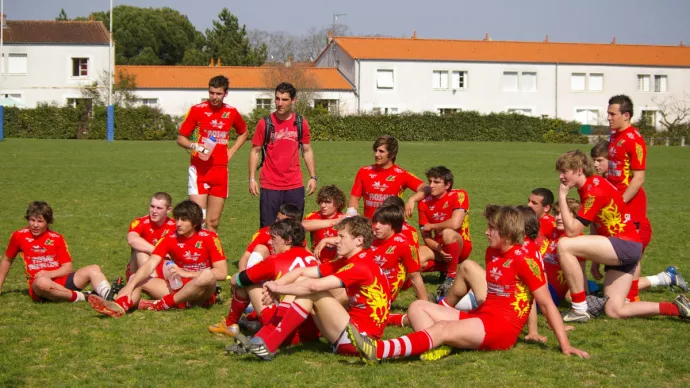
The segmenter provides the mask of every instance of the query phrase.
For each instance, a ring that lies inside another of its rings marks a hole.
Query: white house
[[[2,57],[0,61],[0,94],[4,98],[11,98],[20,106],[31,108],[36,106],[38,102],[56,102],[60,105],[83,102],[80,88],[101,78],[109,68],[109,33],[102,22],[90,21],[22,21],[2,20],[3,42]]]
[[[404,111],[450,113],[460,110],[474,110],[482,112],[516,112],[534,116],[546,116],[579,121],[585,124],[606,124],[606,109],[608,98],[617,94],[629,94],[635,105],[635,119],[643,115],[649,122],[659,124],[659,111],[665,102],[687,100],[690,87],[690,48],[683,46],[652,46],[616,44],[615,40],[609,44],[557,43],[546,41],[542,42],[505,42],[486,39],[482,41],[417,39],[416,34],[412,38],[334,37],[315,62],[316,67],[336,67],[355,87],[357,112],[399,113]]]

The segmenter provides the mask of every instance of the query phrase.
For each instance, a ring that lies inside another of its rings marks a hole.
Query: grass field
[[[601,318],[578,327],[570,336],[573,345],[589,351],[593,358],[585,360],[563,357],[544,319],[540,316],[540,330],[550,338],[546,346],[519,341],[515,348],[506,352],[458,352],[448,358],[429,365],[415,359],[387,362],[377,367],[364,367],[358,360],[330,354],[324,342],[282,350],[272,363],[260,362],[250,356],[227,356],[223,350],[230,340],[208,333],[205,327],[227,313],[227,306],[158,313],[136,312],[119,321],[99,316],[85,303],[35,304],[28,298],[22,263],[16,262],[0,294],[0,386],[344,386],[454,386],[458,385],[501,386],[690,386],[690,322],[667,318],[636,319],[623,321]],[[187,155],[172,142],[117,142],[7,139],[0,144],[0,245],[4,252],[10,233],[26,224],[22,217],[29,201],[42,199],[54,206],[56,222],[52,228],[66,237],[76,268],[97,262],[109,279],[122,274],[130,253],[125,238],[130,220],[146,213],[151,193],[168,190],[176,203],[185,198]],[[432,165],[444,164],[455,172],[456,186],[468,190],[471,199],[472,259],[482,263],[486,242],[481,211],[486,203],[524,204],[531,189],[542,185],[556,191],[558,182],[553,166],[559,154],[576,146],[517,143],[403,143],[397,163],[420,176]],[[649,149],[646,189],[654,235],[644,261],[643,272],[652,275],[675,263],[683,274],[690,275],[688,231],[690,180],[690,148],[653,147]],[[232,272],[252,233],[258,228],[258,199],[247,193],[247,144],[230,164],[231,195],[221,222],[220,233]],[[320,185],[335,183],[348,192],[357,168],[372,161],[370,142],[324,142],[314,144]],[[641,293],[643,300],[670,300],[675,295],[664,288]],[[392,308],[402,312],[413,298],[408,290]],[[388,328],[386,338],[404,334],[406,329]],[[316,208],[313,197],[307,198],[307,209]],[[228,285],[223,283],[223,299],[228,300]]]

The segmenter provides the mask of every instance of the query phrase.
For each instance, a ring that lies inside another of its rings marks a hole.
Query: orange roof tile
[[[239,67],[223,66],[219,67],[197,66],[140,66],[120,65],[115,68],[116,78],[122,72],[135,77],[136,87],[140,89],[206,89],[210,78],[219,75],[224,75],[230,79],[230,89],[272,89],[277,85],[267,83],[275,83],[276,76],[272,72],[276,71],[274,67]],[[304,76],[312,79],[316,89],[323,90],[353,90],[353,86],[348,82],[336,68],[301,67],[298,71],[303,72]],[[289,79],[285,79],[286,82],[296,82]],[[290,73],[286,71],[287,78]]]
[[[450,40],[406,38],[354,37],[337,37],[333,40],[346,53],[354,59],[383,60],[455,61],[464,62],[498,62],[531,63],[594,64],[655,66],[682,67],[690,67],[690,46],[665,46],[609,44],[535,42]]]

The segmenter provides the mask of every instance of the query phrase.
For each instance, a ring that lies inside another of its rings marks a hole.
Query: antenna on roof
[[[415,29],[413,33],[412,39],[417,39],[417,33]]]
[[[616,44],[616,37],[614,36],[612,41],[611,44]]]
[[[547,34],[545,38],[545,42],[544,40],[545,43],[549,43],[549,35]]]

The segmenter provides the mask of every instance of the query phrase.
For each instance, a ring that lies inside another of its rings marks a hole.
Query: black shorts
[[[68,289],[74,291],[81,291],[82,289],[76,286],[73,279],[75,274],[75,272],[73,272],[68,275],[64,286]],[[95,286],[94,289],[95,291]]]
[[[641,258],[643,250],[643,243],[625,240],[615,237],[608,237],[618,258],[620,261],[620,265],[616,266],[605,266],[604,271],[615,270],[626,273],[633,274]]]

